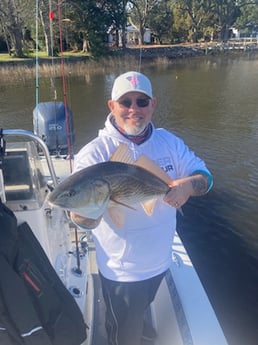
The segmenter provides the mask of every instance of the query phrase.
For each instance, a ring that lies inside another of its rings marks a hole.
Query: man
[[[164,170],[173,182],[164,198],[158,198],[151,217],[146,214],[140,204],[135,206],[135,210],[123,207],[124,221],[122,227],[116,226],[107,211],[98,219],[87,219],[73,213],[72,218],[75,223],[86,229],[94,229],[92,233],[96,247],[97,261],[101,278],[103,294],[106,305],[106,328],[110,345],[140,345],[142,338],[152,338],[154,334],[147,326],[144,320],[144,312],[153,300],[163,277],[171,263],[171,248],[173,236],[176,229],[176,211],[192,196],[204,195],[212,187],[212,177],[204,162],[188,149],[182,140],[166,130],[155,128],[152,122],[152,116],[158,101],[153,97],[151,82],[146,76],[137,72],[131,71],[117,77],[113,86],[111,100],[107,101],[110,112],[107,118],[104,129],[100,131],[98,137],[81,149],[75,158],[75,171],[100,162],[108,161],[121,143],[125,143],[134,162],[142,155],[152,160]]]

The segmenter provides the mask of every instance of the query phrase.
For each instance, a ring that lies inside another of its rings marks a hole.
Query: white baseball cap
[[[140,92],[146,95],[151,98],[153,97],[152,94],[152,88],[150,80],[144,75],[141,73],[133,71],[129,71],[129,72],[123,74],[117,77],[114,82],[111,95],[112,99],[112,100],[116,101],[125,94],[129,92],[135,91],[136,92]]]

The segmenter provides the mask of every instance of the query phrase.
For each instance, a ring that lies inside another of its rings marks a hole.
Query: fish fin
[[[125,220],[125,214],[121,208],[117,207],[109,207],[108,209],[108,213],[113,223],[120,229],[123,227]]]
[[[182,207],[178,208],[177,211],[181,214],[179,215],[184,216],[184,211],[183,213]]]
[[[132,210],[136,211],[136,209],[131,206],[115,200],[111,198],[110,201],[109,206],[107,210],[109,215],[113,222],[118,228],[122,228],[124,224],[125,218],[125,214],[123,209],[121,206],[132,209]]]
[[[82,209],[77,208],[72,210],[71,211],[77,214],[82,217],[86,218],[90,218],[95,220],[99,218],[99,217],[103,215],[104,210],[98,208],[90,210],[85,209],[81,208]]]
[[[143,168],[147,170],[155,175],[165,182],[167,184],[171,186],[173,185],[173,182],[168,174],[158,165],[155,162],[144,155],[142,155],[135,161],[132,159],[130,151],[128,147],[125,143],[120,143],[119,145],[112,155],[110,159],[110,161],[117,161],[129,164],[133,164]]]
[[[110,159],[110,161],[116,161],[125,163],[129,164],[133,164],[134,162],[131,156],[131,155],[130,151],[128,147],[125,143],[120,143],[116,150],[113,153]]]
[[[144,155],[141,155],[134,163],[134,164],[143,168],[147,170],[155,175],[165,182],[168,185],[172,185],[173,183],[173,182],[168,174],[158,165],[155,162]]]
[[[136,211],[137,210],[133,207],[129,205],[122,202],[116,200],[111,197],[110,200],[110,207],[109,205],[110,209],[112,207],[114,208],[120,205],[120,206],[124,206],[125,207]]]
[[[141,203],[142,206],[145,212],[148,216],[151,216],[153,214],[153,210],[154,210],[157,199],[150,199],[152,200],[148,200]]]

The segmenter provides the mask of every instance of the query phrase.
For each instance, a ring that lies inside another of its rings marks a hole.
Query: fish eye
[[[76,194],[75,190],[70,190],[66,191],[63,195],[65,197],[71,197],[75,195]]]

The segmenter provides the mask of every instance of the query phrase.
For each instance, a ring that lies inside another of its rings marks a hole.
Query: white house
[[[139,39],[140,33],[136,26],[132,25],[130,25],[126,27],[126,44],[129,45],[136,45],[139,43]],[[145,41],[142,43],[151,43],[151,30],[148,28],[145,29],[143,40]],[[114,40],[112,28],[111,27],[108,33],[108,43],[111,44],[115,41]],[[121,43],[122,41],[122,33],[123,32],[119,31],[119,44],[122,45]]]
[[[139,40],[140,33],[136,26],[131,25],[126,27],[126,37],[127,43],[128,45],[132,44],[133,45],[138,44]],[[142,43],[151,43],[151,30],[148,28],[146,28],[144,34],[143,40],[144,42]]]

